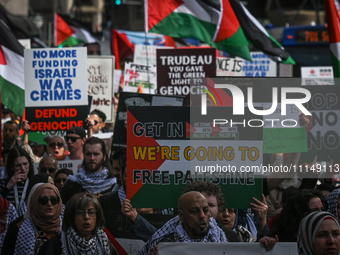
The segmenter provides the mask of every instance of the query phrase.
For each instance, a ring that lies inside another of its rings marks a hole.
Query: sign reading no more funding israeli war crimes
[[[30,123],[31,131],[66,130],[73,126],[83,126],[83,122],[87,116],[88,103],[87,90],[87,57],[86,48],[62,48],[60,49],[52,48],[50,49],[28,49],[24,51],[25,63],[25,82],[26,86],[25,93],[26,115]]]
[[[220,185],[229,206],[237,208],[248,208],[254,196],[260,199],[262,191],[262,179],[250,170],[262,165],[262,129],[251,130],[242,126],[231,129],[224,126],[213,129],[212,124],[213,118],[226,114],[231,114],[231,108],[219,107],[208,108],[209,116],[200,116],[200,107],[165,107],[128,107],[127,164],[127,196],[135,207],[176,208],[178,199],[186,185],[198,179],[205,179]],[[247,111],[246,118],[251,117]],[[150,196],[154,199],[143,199]],[[242,120],[235,117],[236,122]]]

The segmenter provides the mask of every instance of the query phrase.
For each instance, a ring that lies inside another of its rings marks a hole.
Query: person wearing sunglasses
[[[35,141],[30,141],[29,144],[32,149],[33,152],[35,156],[36,157],[40,159],[44,158],[44,157],[48,156],[47,150],[47,146],[41,143],[33,142]]]
[[[41,173],[45,173],[51,176],[54,181],[55,177],[58,167],[58,162],[55,158],[48,156],[44,158],[39,162],[38,172]]]
[[[81,127],[71,127],[67,132],[65,137],[64,137],[68,147],[68,149],[70,153],[68,156],[66,156],[65,160],[76,160],[83,159],[83,147],[86,140],[86,134],[85,130]]]
[[[56,235],[60,228],[62,220],[61,217],[63,207],[59,191],[54,185],[47,183],[39,183],[34,186],[33,187],[27,200],[28,210],[25,214],[25,219],[9,229],[6,235],[3,246],[2,253],[7,255],[16,254],[38,254],[40,248],[42,244],[52,237]]]
[[[45,141],[48,145],[48,153],[49,153],[51,157],[55,158],[57,160],[64,160],[67,155],[68,152],[66,152],[66,144],[64,138],[60,136],[56,135],[57,136],[46,136],[44,139]]]
[[[66,204],[62,226],[62,231],[45,243],[41,248],[38,255],[84,254],[93,255],[101,254],[102,255],[113,255],[118,253],[103,230],[104,226],[104,217],[102,209],[98,201],[95,196],[89,193],[78,193],[71,198]]]
[[[58,170],[55,176],[55,185],[59,190],[60,194],[62,190],[69,175],[73,175],[73,172],[70,170],[66,168],[61,168],[63,169],[58,169]]]

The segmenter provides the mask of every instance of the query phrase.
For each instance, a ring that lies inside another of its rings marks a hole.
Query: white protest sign
[[[148,65],[143,65],[132,63],[126,63],[125,65],[124,78],[124,82],[123,91],[130,92],[138,92],[139,89],[143,89],[143,93],[155,94],[155,92],[157,88],[156,71],[156,67],[151,65],[147,66]]]
[[[148,65],[153,65],[155,66],[157,62],[156,57],[156,49],[170,49],[174,47],[172,47],[166,46],[168,47],[162,46],[144,45],[139,44],[135,45],[134,57],[133,62],[137,64]]]
[[[333,70],[332,66],[325,66],[321,67],[301,67],[301,80],[302,84],[300,85],[334,85]]]
[[[265,53],[261,52],[251,52],[251,55],[253,62],[248,61],[244,60],[243,69],[245,76],[250,77],[276,77],[277,75],[277,63],[269,58]]]
[[[86,61],[87,57],[86,48],[67,48],[25,49],[24,53],[25,61],[25,94],[26,116],[30,123],[31,131],[50,131],[67,130],[73,126],[83,126],[83,122],[86,118],[88,105],[86,73],[87,65]]]
[[[106,122],[113,122],[114,111],[114,107],[112,103],[112,99],[114,94],[114,56],[89,56],[87,59],[87,66],[88,88],[88,94],[92,97],[92,101],[90,111],[97,109],[105,113],[106,117]]]
[[[180,251],[180,255],[190,255],[195,254],[195,255],[218,254],[226,254],[249,255],[257,254],[270,255],[274,254],[277,255],[298,255],[297,243],[285,243],[277,242],[273,250],[267,252],[263,245],[257,242],[255,243],[249,243],[245,242],[239,243],[215,243],[217,242],[203,243],[191,242],[185,243],[176,242],[170,243],[162,242],[158,244],[159,248],[158,255],[169,255],[176,254]]]
[[[244,60],[240,58],[229,58],[217,57],[216,60],[216,75],[219,76],[245,76],[243,69]]]

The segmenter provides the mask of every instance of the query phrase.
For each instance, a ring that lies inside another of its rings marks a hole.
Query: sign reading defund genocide
[[[203,78],[216,76],[216,53],[215,49],[205,48],[196,48],[194,49],[157,49],[157,67],[158,93],[162,95],[182,95],[186,96],[189,95],[202,94],[202,90],[197,87],[202,87],[202,82]]]
[[[25,93],[25,101],[27,118],[30,123],[31,131],[66,130],[73,126],[83,126],[83,122],[87,116],[88,101],[87,94],[87,78],[86,74],[87,66],[87,59],[86,48],[64,48],[60,49],[52,48],[50,49],[30,49],[24,51],[25,63],[25,82],[26,86]]]
[[[213,120],[222,115],[232,115],[232,109],[227,107],[208,107],[208,115],[204,116],[200,114],[200,107],[132,107],[128,107],[127,142],[127,196],[135,207],[170,208],[177,208],[177,201],[186,185],[198,179],[204,179],[220,185],[224,194],[228,206],[238,208],[248,208],[254,196],[260,199],[262,191],[262,180],[256,171],[260,170],[260,166],[262,162],[262,128],[254,129],[240,125],[233,127],[226,125],[213,126]],[[243,117],[235,116],[235,121],[240,122],[254,116],[247,110]],[[143,199],[150,196],[154,199]]]

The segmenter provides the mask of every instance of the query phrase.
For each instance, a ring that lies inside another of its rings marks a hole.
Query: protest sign
[[[244,61],[243,67],[243,71],[247,77],[276,77],[277,75],[277,63],[269,58],[265,53],[261,52],[251,52],[252,62],[245,60]]]
[[[106,117],[106,122],[112,123],[114,116],[114,106],[112,103],[112,99],[114,95],[114,61],[115,61],[113,56],[88,56],[87,61],[88,95],[92,97],[92,102],[90,112],[95,109],[100,110],[105,113]]]
[[[128,107],[127,166],[127,196],[136,207],[145,207],[160,208],[177,207],[177,202],[185,186],[197,179],[204,179],[220,185],[224,194],[228,206],[236,208],[248,208],[254,196],[260,198],[262,191],[262,179],[257,179],[256,172],[262,161],[262,128],[253,129],[239,125],[231,130],[228,124],[223,124],[213,129],[212,124],[213,118],[232,115],[231,108],[219,107],[208,108],[209,115],[205,116],[200,115],[200,107],[165,107]],[[247,119],[252,115],[246,110],[246,115],[241,117],[235,117],[235,122],[241,122],[243,118]],[[142,199],[146,197],[152,197],[153,199]],[[226,194],[233,194],[231,197]]]
[[[230,76],[228,77],[237,76],[245,76],[245,74],[243,70],[244,60],[240,58],[227,58],[217,57],[216,60],[216,65],[217,69],[216,72],[216,76]]]
[[[324,66],[322,67],[301,67],[301,77],[302,85],[334,85],[333,67],[331,66]]]
[[[125,92],[120,92],[120,98],[117,111],[113,137],[112,142],[112,151],[114,151],[116,147],[126,146],[127,129],[127,108],[130,106],[162,106],[166,105],[179,106],[183,106],[184,102],[184,98],[177,96],[166,96],[145,94]]]
[[[175,242],[171,243],[161,242],[159,245],[159,255],[170,255],[178,253],[179,250],[182,255],[189,255],[194,254],[198,255],[213,254],[233,254],[244,255],[263,254],[288,255],[298,255],[297,243],[279,242],[276,243],[274,249],[271,251],[267,251],[262,244],[257,242],[251,243],[244,242],[240,243],[230,243],[232,242],[224,243],[209,242],[201,243],[196,242],[192,243],[188,242],[187,243]]]
[[[149,45],[136,44],[135,47],[134,53],[134,57],[133,62],[137,64],[147,65],[151,65],[156,66],[157,62],[156,61],[156,49],[170,49],[174,47],[172,47]]]
[[[340,101],[339,97],[340,93],[340,87],[337,85],[325,85],[323,86],[302,86],[311,92],[311,100],[306,105],[307,109],[311,112],[312,116],[310,117],[311,121],[311,125],[307,130],[307,135],[308,153],[302,153],[300,162],[312,162],[316,155],[318,162],[325,161],[329,161],[328,155],[336,162],[338,161],[340,150]]]
[[[193,49],[157,49],[157,67],[158,89],[158,93],[162,95],[184,95],[184,96],[197,94],[201,94],[202,90],[197,88],[197,85],[201,86],[203,78],[216,76],[216,53],[215,49],[207,48],[195,48]]]
[[[26,86],[25,93],[26,115],[30,123],[31,131],[62,130],[67,130],[73,126],[83,126],[83,121],[86,119],[88,111],[88,102],[86,84],[86,71],[87,67],[86,60],[86,48],[51,48],[49,49],[27,49],[24,51],[25,61],[25,82]]]
[[[147,66],[147,65],[138,64],[134,63],[125,63],[124,76],[124,80],[123,91],[136,93],[137,92],[144,93],[155,94],[157,88],[157,84],[156,67],[151,65]]]
[[[77,173],[79,168],[81,167],[83,160],[59,160],[58,163],[58,169],[65,168],[72,170],[75,175]],[[39,162],[34,162],[34,173],[37,174],[38,174],[38,172]]]

